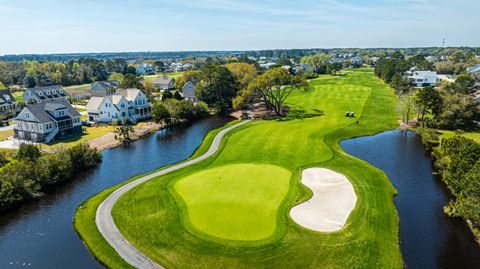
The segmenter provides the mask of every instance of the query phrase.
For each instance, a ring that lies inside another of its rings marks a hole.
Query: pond
[[[341,142],[342,148],[348,153],[371,164],[385,172],[398,192],[394,200],[400,219],[400,246],[406,268],[480,268],[480,248],[474,240],[473,236],[464,221],[448,217],[443,211],[443,207],[449,202],[450,194],[438,176],[433,174],[432,159],[424,148],[419,137],[413,132],[406,133],[396,130],[381,133],[373,136],[352,139]]]
[[[0,217],[0,268],[82,268],[103,268],[88,251],[72,227],[72,221],[76,208],[84,201],[95,194],[111,186],[116,185],[136,175],[152,171],[157,168],[183,160],[189,157],[201,143],[206,134],[210,131],[220,127],[232,119],[229,118],[212,117],[197,122],[185,128],[178,128],[168,131],[164,130],[146,138],[141,139],[132,143],[127,147],[114,148],[103,151],[103,162],[96,168],[88,174],[72,183],[68,184],[32,203],[23,206],[18,210]]]

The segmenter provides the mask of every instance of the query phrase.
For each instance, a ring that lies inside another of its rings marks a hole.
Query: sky
[[[84,0],[80,1],[64,0],[0,0],[0,55],[11,54],[97,52],[162,51],[245,50],[307,48],[423,47],[440,46],[445,37],[447,46],[480,46],[480,0],[392,0],[388,1],[372,0],[177,0]]]

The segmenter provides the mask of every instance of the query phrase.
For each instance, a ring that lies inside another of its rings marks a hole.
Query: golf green
[[[233,165],[227,165],[195,173],[179,180],[175,185],[175,189],[180,195],[186,204],[188,219],[192,226],[202,232],[219,238],[231,240],[262,240],[272,235],[275,231],[277,219],[277,212],[288,191],[291,172],[278,166],[270,165],[237,164]]]

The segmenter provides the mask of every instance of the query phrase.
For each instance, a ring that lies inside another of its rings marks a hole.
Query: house
[[[479,103],[480,103],[480,90],[479,90],[475,92],[472,96],[474,102]]]
[[[183,97],[187,100],[190,101],[195,102],[198,100],[195,93],[196,88],[195,84],[190,81],[188,81],[182,88]]]
[[[294,73],[296,74],[300,72],[304,72],[310,70],[310,71],[314,71],[314,68],[312,66],[305,64],[299,64],[297,65],[296,65],[294,69]]]
[[[269,69],[273,66],[278,65],[274,62],[269,62],[267,63],[263,63],[259,64],[260,67],[265,69]]]
[[[374,66],[380,59],[380,57],[379,57],[374,56],[370,58],[371,61]]]
[[[23,95],[22,94],[23,99],[26,104],[35,103],[55,102],[60,101],[64,101],[68,102],[68,98],[69,96],[62,86],[56,85],[52,86],[37,86],[33,88],[27,88]]]
[[[136,69],[136,74],[139,75],[149,75],[154,74],[154,69],[152,65],[153,64],[144,63],[142,63],[138,65]]]
[[[40,143],[48,143],[54,140],[76,135],[81,134],[82,130],[81,116],[79,112],[75,109],[66,101],[56,101],[54,102],[46,102],[27,105],[15,119],[14,132],[14,136],[19,139]]]
[[[362,66],[363,64],[363,60],[360,56],[356,56],[352,58],[351,59],[351,64],[354,66]]]
[[[107,123],[115,120],[118,122],[122,122],[123,120],[135,123],[141,120],[147,119],[151,117],[151,105],[144,93],[138,89],[127,89],[123,90],[117,90],[116,94],[102,97],[92,97],[89,101],[86,107],[89,121],[96,122],[102,122]]]
[[[153,80],[153,86],[162,90],[169,90],[174,88],[175,86],[175,80],[171,77],[168,76],[164,74],[161,76],[160,76]]]
[[[114,94],[116,90],[119,86],[120,84],[118,81],[114,80],[108,80],[106,81],[100,81],[92,83],[90,88],[92,92],[96,93],[100,96],[105,96],[109,95]]]
[[[18,103],[13,96],[9,90],[0,90],[0,120],[2,119],[6,119],[17,115],[17,114],[20,110]]]
[[[424,58],[426,59],[425,60],[429,62],[432,62],[433,63],[438,61],[438,57],[434,56],[428,56]]]
[[[406,72],[404,76],[408,79],[411,80],[412,85],[416,87],[424,87],[429,86],[433,87],[437,85],[438,79],[437,73],[433,71],[417,71],[414,69],[411,70]]]
[[[329,61],[329,63],[343,63],[344,61],[344,59],[340,58],[331,58]]]
[[[468,73],[473,75],[480,79],[480,64],[470,67],[468,67],[467,70]]]

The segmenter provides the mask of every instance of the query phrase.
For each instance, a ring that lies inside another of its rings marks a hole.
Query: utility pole
[[[446,41],[444,37],[443,39],[443,44],[442,45],[444,49],[445,47],[445,41]]]

